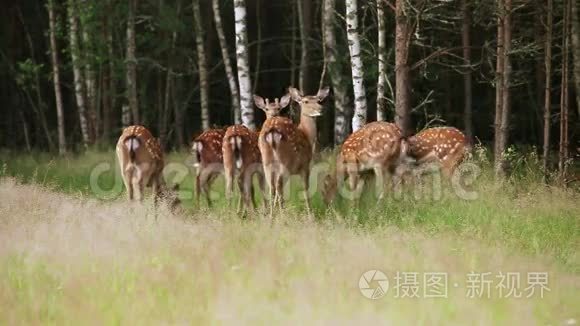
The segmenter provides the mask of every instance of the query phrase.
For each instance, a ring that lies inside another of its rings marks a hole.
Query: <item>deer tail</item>
[[[135,163],[136,151],[140,146],[141,145],[140,141],[138,137],[134,135],[130,135],[124,142],[124,143],[129,152],[129,155],[131,163]]]

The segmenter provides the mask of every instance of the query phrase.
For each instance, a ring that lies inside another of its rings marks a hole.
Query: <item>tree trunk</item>
[[[315,92],[312,86],[311,74],[310,72],[311,58],[309,40],[311,36],[312,28],[312,15],[311,0],[297,0],[298,15],[301,45],[301,57],[299,75],[299,87],[302,92],[309,94]]]
[[[547,0],[547,4],[546,13],[547,17],[546,22],[546,29],[544,54],[545,70],[544,111],[543,134],[543,159],[544,181],[546,181],[549,165],[550,134],[551,122],[551,93],[552,53],[552,40],[553,12],[552,14],[553,6],[553,0]]]
[[[512,0],[505,0],[504,29],[503,49],[504,57],[504,62],[502,84],[503,82],[502,93],[502,110],[498,148],[502,154],[507,148],[509,133],[509,120],[511,109],[511,96],[510,92],[511,82],[511,70],[512,70],[510,57],[512,37],[511,28],[511,20]],[[505,176],[506,173],[507,163],[504,155],[501,154],[499,164],[495,167],[500,169],[495,172],[500,176]]]
[[[85,148],[89,145],[90,141],[85,102],[84,77],[82,73],[82,64],[80,58],[80,52],[78,38],[78,15],[76,7],[76,0],[69,0],[68,10],[69,20],[69,25],[70,51],[72,59],[75,95],[78,109],[83,144]]]
[[[472,87],[471,64],[471,42],[470,38],[471,20],[471,7],[469,4],[469,0],[462,0],[462,36],[463,58],[466,69],[463,75],[464,79],[464,126],[466,137],[471,144],[473,140],[472,102]]]
[[[356,131],[366,124],[367,114],[367,104],[362,61],[361,54],[361,48],[358,27],[357,0],[347,0],[346,7],[346,21],[347,35],[350,55],[353,84],[353,88],[355,100],[355,109],[352,121],[352,129],[354,133]]]
[[[560,101],[560,130],[559,153],[559,162],[558,167],[561,177],[565,178],[567,170],[568,150],[569,141],[568,138],[568,125],[569,103],[568,83],[569,69],[569,56],[570,22],[570,0],[564,0],[562,35],[563,36],[562,45],[563,56],[562,61],[562,75]]]
[[[137,5],[137,0],[129,0],[129,6],[127,24],[126,74],[127,99],[132,117],[132,124],[140,124],[139,109],[137,91],[137,67],[136,52],[135,29],[135,17]]]
[[[236,78],[233,72],[232,64],[230,58],[228,47],[220,14],[219,4],[220,0],[212,0],[213,8],[214,20],[220,46],[228,83],[230,89],[232,110],[234,115],[234,124],[241,124],[240,105],[239,92]]]
[[[104,81],[106,92],[103,93],[103,123],[102,138],[105,144],[110,140],[112,125],[112,115],[115,105],[116,88],[115,77],[114,59],[113,36],[113,23],[111,18],[104,14],[106,25],[104,28],[107,54],[107,63]],[[109,10],[112,10],[113,0],[109,0],[107,3]]]
[[[396,0],[396,10],[395,14],[396,24],[395,49],[395,70],[396,80],[395,109],[396,113],[395,120],[396,124],[400,127],[404,136],[409,135],[410,131],[410,84],[408,59],[408,55],[410,43],[410,27],[405,7],[406,0]]]
[[[503,0],[498,0],[497,3],[498,14],[497,27],[497,48],[496,71],[496,78],[495,82],[496,90],[496,102],[494,122],[494,158],[496,174],[501,171],[501,157],[503,154],[503,149],[500,148],[501,136],[500,128],[501,124],[503,107],[503,89],[504,85],[503,81],[504,57],[504,52],[503,48],[504,44],[504,9]]]
[[[324,44],[325,48],[325,60],[332,85],[334,96],[335,115],[334,132],[334,141],[335,145],[339,145],[343,143],[348,133],[348,127],[346,121],[348,116],[347,111],[349,103],[347,88],[347,82],[344,78],[340,64],[338,60],[336,36],[335,35],[335,8],[336,0],[324,0],[323,21]]]
[[[248,44],[246,13],[246,5],[245,0],[234,0],[235,34],[236,32],[236,52],[238,76],[240,91],[240,99],[242,119],[243,124],[252,130],[256,129],[255,128],[253,103],[252,100],[252,95],[249,63]]]
[[[377,0],[377,9],[378,31],[378,70],[377,93],[377,106],[376,121],[386,121],[386,108],[385,87],[387,75],[386,54],[386,30],[385,19],[384,4],[382,0]]]
[[[56,19],[54,9],[54,4],[53,0],[48,0],[49,26],[49,31],[51,52],[51,56],[53,76],[53,80],[56,104],[58,133],[59,154],[64,155],[66,152],[66,144],[64,120],[64,113],[62,96],[60,82],[59,55],[56,37]]]
[[[209,90],[208,79],[207,62],[205,50],[203,24],[201,20],[200,5],[199,0],[193,0],[193,7],[194,25],[196,46],[198,61],[198,67],[200,87],[201,111],[202,129],[205,130],[209,129],[210,125],[209,110]]]
[[[580,20],[578,6],[578,1],[571,1],[571,36],[572,51],[573,63],[573,72],[575,91],[576,106],[578,113],[579,118],[580,116]]]
[[[94,11],[93,4],[88,1],[82,1],[82,9],[80,14],[81,20],[80,26],[83,44],[83,58],[85,79],[85,90],[87,115],[90,141],[92,143],[96,140],[98,127],[97,124],[97,90],[96,73],[95,68],[92,62],[92,57],[95,51],[92,38],[91,32],[89,29],[90,20],[87,18],[91,11]]]

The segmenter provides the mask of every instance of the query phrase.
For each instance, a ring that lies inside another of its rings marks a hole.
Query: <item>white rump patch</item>
[[[242,140],[241,136],[236,136],[235,139],[238,149],[240,149],[241,151],[242,145]]]
[[[134,151],[138,149],[140,145],[140,143],[138,139],[131,137],[133,138],[126,139],[124,143],[127,148],[130,152],[132,150]]]

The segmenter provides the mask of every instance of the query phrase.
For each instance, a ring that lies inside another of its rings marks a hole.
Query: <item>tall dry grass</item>
[[[175,216],[162,207],[156,212],[148,205],[131,205],[122,201],[102,202],[81,196],[64,195],[36,185],[23,185],[14,179],[4,178],[0,180],[0,324],[295,324],[307,322],[311,324],[560,324],[579,320],[580,310],[577,301],[580,288],[580,277],[562,268],[556,260],[522,254],[510,247],[465,239],[447,231],[432,235],[411,228],[403,230],[394,226],[352,227],[338,220],[310,223],[291,212],[272,221],[261,218],[242,220],[226,212],[197,211],[191,216]],[[543,297],[513,299],[499,298],[495,289],[491,298],[467,298],[466,273],[473,272],[517,272],[544,271],[549,273],[549,289]],[[449,278],[449,298],[395,298],[394,277],[397,272],[446,272]],[[359,293],[358,282],[361,274],[370,269],[379,269],[386,273],[392,285],[385,297],[378,300],[367,299]]]

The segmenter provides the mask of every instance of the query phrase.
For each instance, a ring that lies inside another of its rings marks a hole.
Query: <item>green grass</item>
[[[187,174],[188,154],[171,153],[166,178],[172,183],[179,177],[186,211],[174,216],[163,207],[155,211],[148,200],[145,205],[127,203],[118,182],[114,152],[94,152],[62,158],[40,153],[28,154],[0,152],[0,307],[0,324],[250,324],[310,322],[324,324],[346,321],[353,323],[430,324],[471,324],[474,320],[481,324],[562,324],[580,317],[576,299],[580,290],[580,260],[579,256],[580,214],[579,193],[575,190],[542,185],[537,160],[531,155],[513,156],[513,176],[500,187],[494,184],[489,163],[482,154],[475,160],[483,172],[473,186],[479,197],[471,201],[459,199],[446,186],[440,200],[414,198],[414,188],[405,188],[399,199],[392,193],[377,205],[371,186],[367,187],[358,207],[341,198],[327,208],[318,193],[313,198],[315,220],[312,224],[305,217],[300,185],[294,180],[285,211],[272,221],[263,212],[241,219],[223,196],[223,180],[219,178],[213,188],[216,196],[214,208],[196,207],[191,198],[193,175]],[[466,274],[473,272],[520,272],[525,288],[525,273],[531,271],[549,272],[550,290],[544,298],[501,299],[495,289],[489,299],[466,299]],[[394,278],[397,271],[444,272],[459,286],[450,286],[448,299],[403,299],[394,297]],[[385,298],[375,301],[363,298],[357,286],[360,275],[368,269],[379,269],[388,275],[391,287]],[[97,183],[107,192],[97,192],[91,185],[91,174],[103,162],[113,169],[102,174]]]
[[[368,180],[358,207],[353,207],[352,203],[339,197],[329,208],[324,204],[318,189],[312,198],[314,214],[317,220],[326,221],[343,220],[352,227],[373,227],[392,225],[402,229],[416,229],[428,234],[449,233],[469,239],[477,239],[509,246],[531,255],[546,255],[557,260],[571,270],[580,272],[580,260],[578,256],[580,229],[580,216],[579,193],[574,190],[542,185],[539,164],[536,155],[511,155],[513,169],[511,178],[500,187],[494,184],[490,163],[484,150],[480,149],[476,153],[477,159],[471,160],[483,170],[471,189],[478,193],[477,200],[464,200],[457,197],[449,187],[443,186],[441,199],[435,201],[429,194],[429,179],[424,188],[406,188],[398,197],[391,192],[378,206],[373,191],[372,180]],[[58,191],[109,200],[124,196],[122,184],[113,152],[93,152],[61,158],[42,153],[27,154],[0,152],[0,174],[15,177],[27,183],[47,185]],[[193,177],[189,155],[184,153],[171,153],[168,158],[169,166],[166,170],[166,179],[171,183],[180,182],[183,204],[189,213],[201,209],[222,214],[235,209],[234,201],[228,202],[223,195],[224,183],[222,176],[213,185],[214,208],[207,210],[204,201],[199,208],[193,203]],[[301,184],[294,177],[287,200],[287,209],[298,214],[304,213],[303,199]],[[104,163],[106,169],[99,175],[98,184],[105,192],[100,192],[91,187],[91,173]],[[323,153],[323,161],[330,161],[331,153]],[[414,190],[427,190],[416,197]],[[261,203],[261,193],[257,191],[258,203]]]

